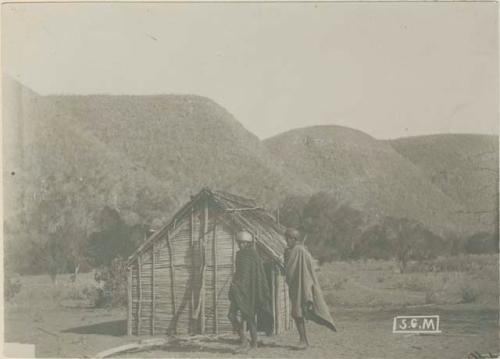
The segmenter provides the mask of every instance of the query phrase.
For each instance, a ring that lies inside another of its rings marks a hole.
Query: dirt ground
[[[346,262],[332,263],[321,267],[320,278],[326,299],[330,306],[338,329],[336,334],[311,322],[307,324],[311,348],[305,351],[297,350],[298,337],[295,330],[273,337],[260,337],[262,346],[245,356],[261,358],[426,358],[451,359],[466,358],[472,351],[499,354],[498,269],[498,256],[469,256],[436,260],[430,265],[444,267],[439,270],[424,268],[423,272],[413,271],[401,275],[396,264],[388,261]],[[91,357],[104,350],[144,339],[126,336],[126,311],[117,309],[110,310],[90,308],[89,296],[96,284],[92,273],[80,274],[77,282],[71,283],[67,275],[60,276],[57,284],[51,283],[47,275],[22,276],[22,290],[5,306],[5,341],[35,345],[36,357]],[[236,334],[217,337],[204,337],[194,341],[192,337],[169,338],[167,345],[138,353],[125,353],[121,357],[157,358],[162,357],[245,357],[232,354],[237,347]],[[440,315],[440,335],[392,334],[393,318],[399,315]]]
[[[346,358],[466,358],[468,353],[475,351],[482,353],[499,353],[498,312],[492,309],[488,310],[472,305],[463,305],[450,307],[422,307],[402,310],[382,311],[339,310],[334,313],[339,332],[334,333],[313,323],[308,323],[309,338],[312,346],[307,350],[296,350],[297,336],[294,330],[275,337],[262,337],[260,347],[247,355],[235,355],[240,356],[283,358],[287,357]],[[111,311],[103,310],[70,308],[32,312],[23,308],[10,308],[6,313],[6,342],[36,343],[36,357],[91,357],[100,351],[139,340],[139,337],[126,337],[125,311],[116,310]],[[121,357],[225,357],[234,356],[233,351],[237,346],[235,334],[217,338],[211,337],[195,342],[188,340],[173,340],[166,346],[143,352],[122,354]],[[392,334],[392,322],[394,316],[409,314],[440,314],[442,334],[428,335]]]

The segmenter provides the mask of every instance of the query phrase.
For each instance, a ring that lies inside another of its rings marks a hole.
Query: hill
[[[309,184],[317,191],[324,191],[336,194],[340,200],[348,203],[375,218],[385,216],[404,217],[419,220],[437,233],[443,234],[449,231],[467,232],[475,229],[463,222],[464,204],[457,201],[440,187],[430,181],[427,172],[396,151],[390,143],[378,140],[360,131],[338,126],[314,126],[290,131],[266,140],[266,145],[276,160],[294,174],[298,179]]]
[[[228,112],[224,108],[207,98],[191,95],[131,96],[117,96],[58,96],[49,98],[58,109],[71,116],[86,131],[91,131],[98,140],[121,155],[142,170],[148,171],[170,188],[173,196],[179,199],[186,199],[189,195],[205,186],[237,192],[271,204],[288,192],[302,192],[307,186],[290,181],[268,156],[266,149],[258,138],[247,130]]]
[[[242,126],[224,108],[204,97],[187,95],[129,96],[94,95],[90,96],[40,96],[11,79],[4,81],[4,94],[9,107],[5,112],[4,128],[8,128],[11,140],[3,144],[10,152],[4,163],[5,193],[15,193],[6,205],[12,215],[44,208],[54,227],[63,226],[69,215],[76,217],[74,221],[88,222],[87,232],[96,227],[95,218],[104,206],[115,209],[130,223],[164,223],[175,210],[193,194],[206,186],[238,193],[255,198],[263,204],[273,207],[288,193],[308,193],[308,186],[295,181],[270,159],[262,142]]]
[[[425,172],[432,183],[438,187],[447,195],[463,206],[471,221],[482,224],[486,227],[497,226],[498,216],[498,136],[488,135],[454,134],[419,136],[387,141],[395,150]]]
[[[193,194],[206,186],[237,193],[253,198],[273,209],[288,194],[309,195],[319,191],[329,192],[376,220],[385,216],[406,217],[420,221],[440,235],[449,232],[468,233],[491,229],[491,211],[497,191],[491,187],[498,158],[495,137],[432,136],[381,142],[360,131],[336,126],[319,126],[293,130],[263,141],[248,131],[224,108],[208,98],[191,95],[121,96],[102,95],[76,96],[41,96],[11,79],[4,77],[4,186],[7,229],[18,233],[32,231],[31,238],[42,232],[54,233],[63,228],[79,227],[87,235],[98,228],[100,213],[106,206],[118,212],[128,225],[146,224],[156,226],[166,222],[175,210]],[[490,211],[478,220],[471,212]],[[478,158],[468,166],[464,159]],[[66,232],[65,237],[78,234]]]

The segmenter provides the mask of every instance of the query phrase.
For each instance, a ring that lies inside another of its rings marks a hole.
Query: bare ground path
[[[339,331],[335,333],[309,322],[308,329],[312,347],[305,351],[296,350],[297,336],[294,331],[275,337],[265,337],[261,340],[263,345],[249,355],[253,357],[272,358],[432,358],[466,358],[468,353],[475,351],[483,353],[499,351],[498,318],[498,311],[471,305],[436,307],[428,306],[403,310],[336,310],[335,318]],[[10,308],[6,313],[6,342],[36,343],[36,357],[75,357],[92,356],[103,350],[135,341],[141,338],[125,336],[125,313],[120,311],[68,308],[55,310],[44,310],[33,312],[24,308]],[[196,341],[184,340],[174,340],[164,347],[138,353],[121,354],[121,357],[146,357],[150,358],[167,357],[245,357],[231,353],[236,347],[236,336],[228,336],[220,338],[208,338]],[[392,320],[394,316],[408,314],[439,314],[441,318],[441,326],[442,334],[425,336],[392,334]]]

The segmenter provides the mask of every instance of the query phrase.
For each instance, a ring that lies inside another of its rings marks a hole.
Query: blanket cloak
[[[286,280],[289,287],[289,291],[292,307],[292,317],[309,319],[334,331],[337,331],[327,305],[324,299],[322,291],[314,269],[313,260],[311,255],[303,245],[297,244],[292,249],[288,249],[285,253],[285,260]]]
[[[235,270],[229,291],[229,299],[237,306],[245,320],[251,319],[257,317],[257,326],[268,333],[272,332],[273,326],[272,298],[270,288],[265,271],[263,262],[256,250],[252,247],[248,247],[240,250],[236,253],[235,264]]]

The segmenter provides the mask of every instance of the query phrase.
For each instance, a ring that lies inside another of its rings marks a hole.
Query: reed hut
[[[235,268],[235,255],[238,249],[235,240],[236,233],[244,228],[254,235],[254,245],[264,261],[272,293],[274,320],[274,333],[278,334],[292,327],[288,291],[283,272],[283,255],[286,243],[282,234],[283,229],[268,212],[261,208],[252,200],[224,192],[204,189],[196,195],[174,215],[170,222],[147,239],[128,260],[128,335],[215,334],[232,333],[232,326],[227,316],[230,304],[228,294],[231,278]]]

